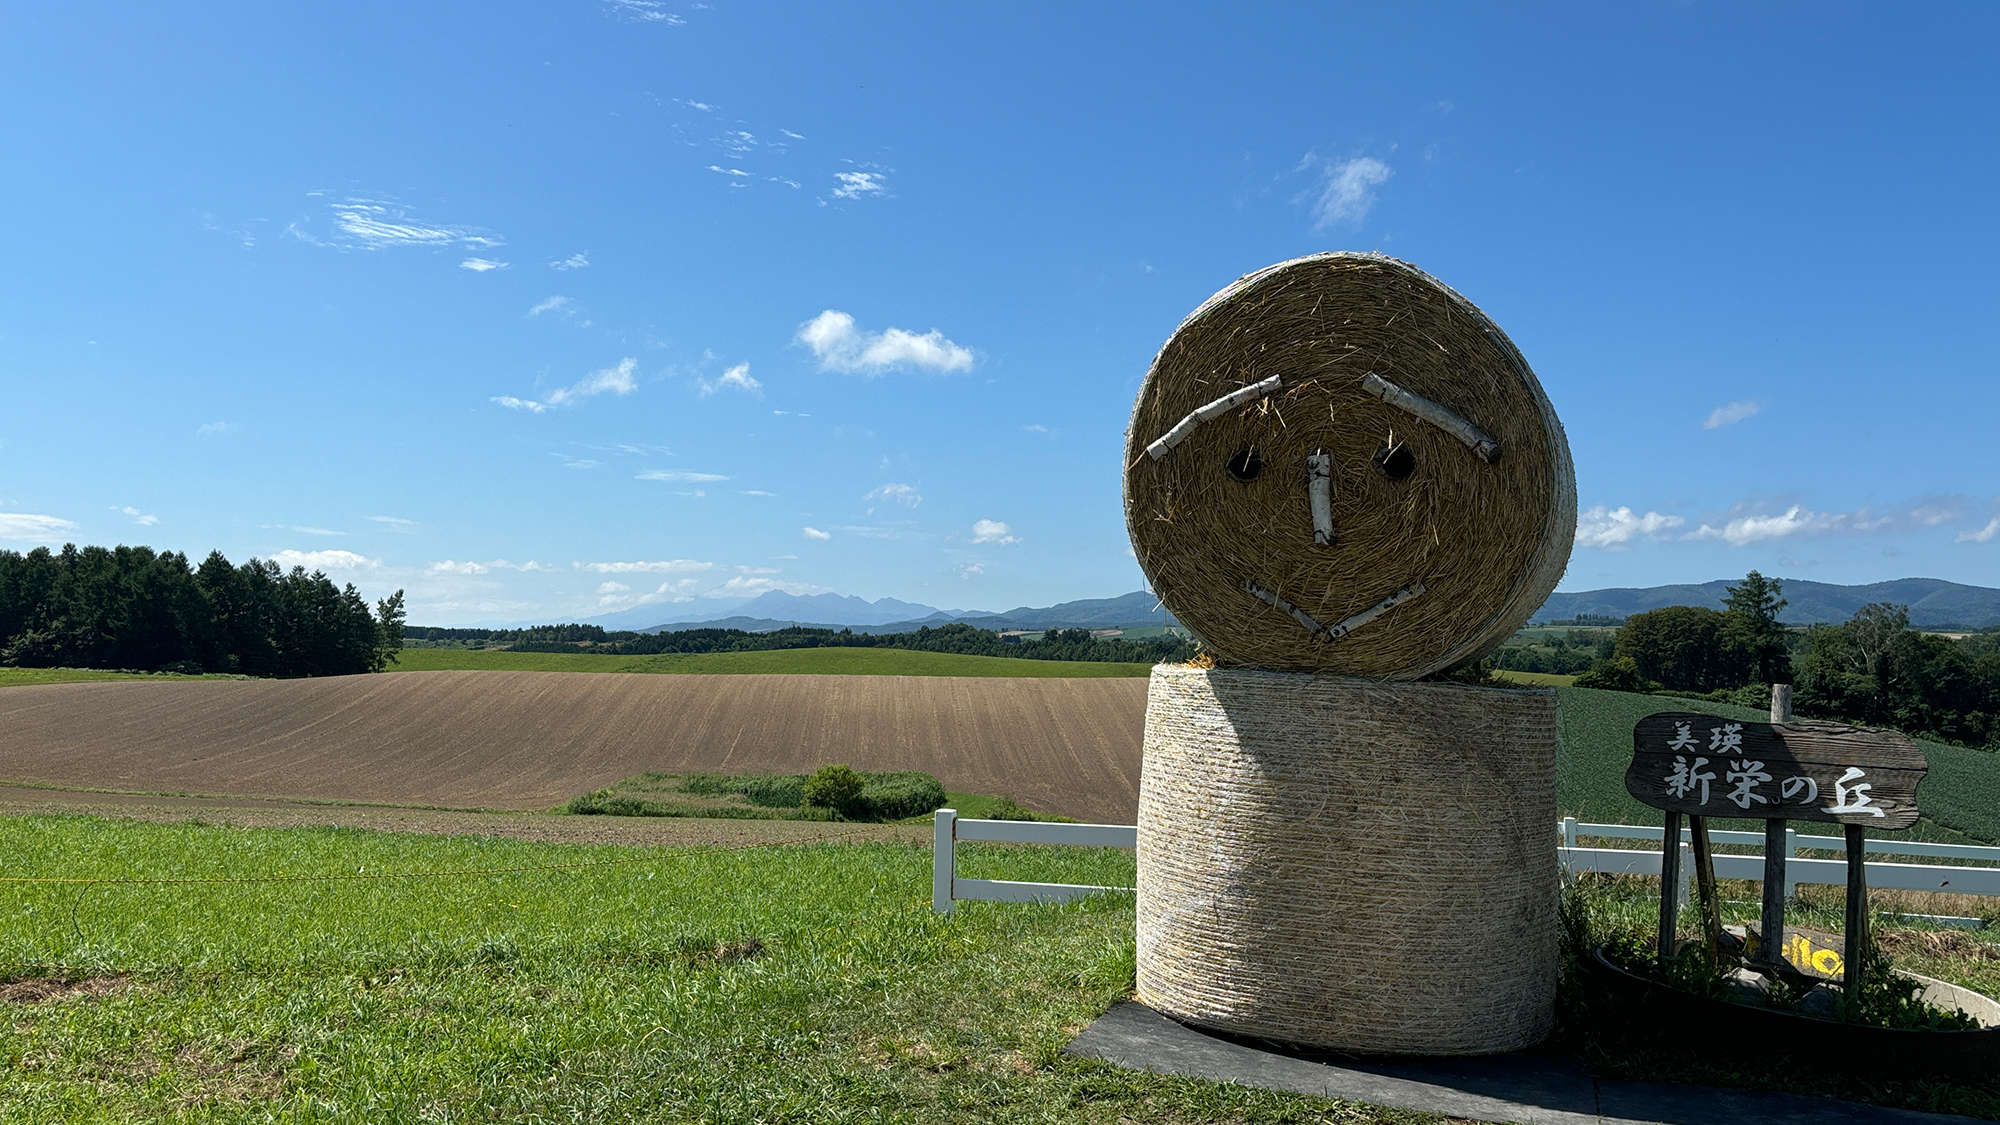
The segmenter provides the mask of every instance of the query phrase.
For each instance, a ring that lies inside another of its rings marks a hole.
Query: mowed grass
[[[0,979],[116,977],[40,1003],[0,998],[0,1116],[10,1122],[551,1122],[1382,1122],[1436,1118],[1135,1072],[1059,1056],[1063,1043],[1131,988],[1134,952],[1132,899],[1113,894],[1062,907],[966,903],[947,919],[929,910],[930,853],[920,846],[833,843],[742,850],[656,851],[362,832],[149,825],[74,817],[0,818],[8,876],[233,878],[293,874],[356,875],[626,861],[610,866],[441,878],[160,885],[0,885]],[[1134,859],[1114,850],[966,846],[962,875],[1130,886]]]
[[[1558,674],[1507,670],[1496,670],[1491,674],[1497,678],[1515,683],[1536,686],[1544,686],[1567,687],[1574,683],[1578,676]]]
[[[1054,661],[869,648],[819,648],[730,653],[621,656],[585,653],[540,653],[443,649],[404,649],[391,671],[480,670],[716,674],[808,674],[1015,677],[1146,677],[1152,665],[1139,663]]]
[[[1560,811],[1585,822],[1660,825],[1663,814],[1633,798],[1625,789],[1623,778],[1632,757],[1632,729],[1640,718],[1661,711],[1701,712],[1736,720],[1769,721],[1768,711],[1674,697],[1642,695],[1585,688],[1558,687],[1562,752],[1558,762]],[[2000,754],[1918,740],[1930,769],[1917,794],[1922,816],[1917,825],[1894,835],[1903,839],[2000,845]],[[1762,831],[1763,821],[1714,819],[1713,828],[1740,831]],[[1793,826],[1809,834],[1838,834],[1838,825],[1797,822]]]

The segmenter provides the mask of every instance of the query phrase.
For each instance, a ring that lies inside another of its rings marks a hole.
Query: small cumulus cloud
[[[0,539],[30,542],[51,543],[61,541],[71,533],[80,530],[80,525],[69,520],[44,514],[16,513],[0,512]]]
[[[1996,516],[1981,529],[1963,531],[1956,536],[1955,542],[1962,543],[1988,543],[2000,536],[2000,516]]]
[[[539,316],[544,313],[555,312],[570,313],[574,311],[575,302],[567,296],[552,295],[531,307],[527,315],[531,317]]]
[[[474,257],[469,257],[460,262],[460,268],[471,271],[481,273],[508,268],[509,263],[493,259]]]
[[[945,338],[937,328],[921,335],[893,327],[877,334],[859,330],[852,315],[829,308],[800,327],[795,340],[809,348],[819,361],[822,370],[873,375],[904,366],[935,372],[970,370],[974,362],[974,352]]]
[[[142,526],[151,526],[156,525],[160,522],[157,516],[144,513],[137,507],[112,505],[110,510],[119,512],[133,518],[135,524]]]
[[[549,265],[555,269],[565,271],[586,268],[590,266],[586,253],[578,252],[566,258],[551,261]]]
[[[463,576],[475,576],[487,574],[492,569],[488,565],[468,560],[464,561],[442,560],[430,564],[425,571],[426,576],[456,575]]]
[[[810,540],[821,541],[831,540],[832,536],[830,532],[825,531],[809,526],[807,526],[802,529],[804,537]]]
[[[524,399],[514,396],[494,396],[491,401],[508,408],[538,414],[544,413],[552,408],[571,405],[602,394],[626,395],[636,391],[637,385],[634,376],[637,360],[627,357],[615,366],[597,372],[567,387],[557,389],[541,401]]]
[[[1681,527],[1686,523],[1683,517],[1648,511],[1640,516],[1624,505],[1613,510],[1603,505],[1595,505],[1579,516],[1576,538],[1578,546],[1592,546],[1611,551],[1629,550],[1629,542],[1638,537],[1657,538],[1664,532]]]
[[[746,362],[731,367],[715,380],[697,379],[697,386],[700,396],[707,397],[721,390],[731,390],[761,396],[762,386],[760,381],[749,375],[750,365]]]
[[[1735,547],[1799,536],[1842,535],[1871,535],[1926,530],[1962,518],[1966,506],[1962,497],[1936,497],[1917,501],[1904,508],[1881,510],[1865,506],[1849,512],[1823,512],[1794,503],[1778,514],[1758,510],[1758,505],[1742,502],[1732,507],[1728,516],[1714,523],[1705,522],[1681,538],[1692,540],[1718,540]]]
[[[862,496],[865,501],[893,502],[907,508],[915,508],[921,504],[923,497],[916,487],[903,483],[886,483]]]
[[[1000,545],[1012,545],[1022,541],[1013,534],[1009,525],[1004,522],[987,519],[980,519],[972,526],[973,542]]]
[[[197,428],[196,433],[204,436],[224,434],[232,432],[237,428],[232,424],[226,421],[216,421],[203,424]]]
[[[1392,177],[1394,171],[1385,163],[1372,157],[1360,157],[1336,164],[1309,155],[1304,164],[1322,164],[1324,180],[1312,202],[1313,230],[1317,231],[1342,223],[1359,223],[1372,208],[1376,200],[1375,189]]]
[[[1761,406],[1753,401],[1744,400],[1731,402],[1712,411],[1703,423],[1703,428],[1715,429],[1734,424],[1759,413]]]
[[[352,551],[340,550],[299,551],[289,549],[278,551],[269,558],[283,569],[303,568],[309,572],[350,571],[373,569],[381,566],[380,559],[372,559]]]
[[[834,198],[857,199],[887,195],[886,177],[883,173],[869,172],[835,172],[836,185],[831,193]]]

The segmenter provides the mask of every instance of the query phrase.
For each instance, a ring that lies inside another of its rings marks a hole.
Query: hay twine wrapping
[[[1573,465],[1560,423],[1528,364],[1501,330],[1470,302],[1417,268],[1380,255],[1336,253],[1291,260],[1244,277],[1204,303],[1177,329],[1153,362],[1136,403],[1126,441],[1125,509],[1135,552],[1156,594],[1222,665],[1321,671],[1390,679],[1415,679],[1475,661],[1505,640],[1547,599],[1566,566],[1576,526]],[[1424,591],[1343,637],[1329,639],[1248,588],[1252,582],[1326,627],[1349,619],[1405,589]],[[1329,456],[1333,543],[1315,543],[1313,455]],[[1281,384],[1183,429],[1170,449],[1156,444],[1203,406],[1276,375]],[[1396,389],[1442,408],[1497,446],[1497,452],[1474,449],[1469,435],[1415,412]],[[1262,471],[1248,483],[1231,477],[1226,465],[1244,449],[1261,459]],[[1393,480],[1374,460],[1384,450],[1408,453],[1409,475]]]
[[[1364,1054],[1464,1055],[1503,1052],[1537,1044],[1552,1030],[1557,971],[1555,819],[1555,694],[1552,690],[1482,688],[1450,683],[1400,684],[1285,673],[1161,665],[1150,682],[1138,821],[1138,999],[1174,1018],[1225,1032]]]

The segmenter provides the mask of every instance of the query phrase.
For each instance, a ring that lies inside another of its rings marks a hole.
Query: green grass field
[[[0,819],[8,876],[173,877],[391,873],[623,861],[614,866],[445,878],[161,885],[0,885],[0,981],[47,977],[87,982],[74,993],[29,1003],[37,984],[0,984],[0,1116],[9,1122],[937,1122],[1417,1122],[1434,1118],[1123,1070],[1058,1055],[1067,1039],[1132,986],[1132,900],[1110,895],[1066,907],[966,903],[949,919],[929,911],[930,857],[926,848],[872,843],[671,852],[329,830],[255,830],[33,816]],[[1134,860],[1122,851],[967,845],[960,872],[971,876],[1131,885]]]
[[[196,680],[243,679],[247,677],[216,674],[212,675],[182,675],[170,673],[131,672],[65,668],[32,668],[0,667],[0,687],[36,684],[134,680],[164,682]]]
[[[482,670],[720,674],[815,674],[1012,677],[1146,677],[1151,665],[1136,663],[1052,661],[867,648],[820,648],[688,655],[620,656],[578,653],[528,653],[435,649],[405,649],[393,671]]]
[[[1562,755],[1559,759],[1560,808],[1564,814],[1595,823],[1660,824],[1662,814],[1629,796],[1622,781],[1631,757],[1631,729],[1641,717],[1660,711],[1692,711],[1742,720],[1769,720],[1768,711],[1662,696],[1638,695],[1585,688],[1559,687]],[[2000,845],[2000,754],[1919,740],[1930,770],[1917,795],[1924,814],[1917,825],[1897,835],[1904,839]],[[1763,821],[1716,819],[1713,825],[1720,830],[1761,831]],[[1837,834],[1837,825],[1825,825],[1826,834]]]

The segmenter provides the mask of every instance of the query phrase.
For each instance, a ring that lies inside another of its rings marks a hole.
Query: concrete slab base
[[[1576,1061],[1558,1055],[1530,1052],[1466,1059],[1359,1060],[1307,1054],[1202,1032],[1176,1022],[1137,1002],[1116,1005],[1065,1048],[1065,1055],[1100,1059],[1153,1073],[1182,1075],[1490,1122],[1517,1122],[1523,1125],[1739,1125],[1748,1121],[1778,1125],[1944,1125],[1975,1122],[1974,1118],[1926,1113],[1788,1094],[1593,1079]]]

